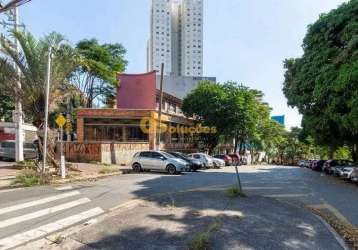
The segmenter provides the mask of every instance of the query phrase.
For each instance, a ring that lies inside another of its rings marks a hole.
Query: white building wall
[[[203,0],[183,0],[182,5],[182,55],[181,74],[184,76],[202,76],[203,72]]]
[[[147,69],[160,71],[161,63],[165,64],[164,75],[198,76],[202,76],[203,72],[203,0],[152,0],[151,27],[151,37],[148,46]]]
[[[171,24],[172,20],[171,11],[171,4],[170,0],[152,0],[151,19],[151,30],[150,47],[148,50],[150,54],[148,61],[151,64],[149,68],[152,70],[156,70],[160,73],[162,63],[166,64],[165,65],[164,74],[169,75],[172,71],[172,60],[171,56],[172,50]]]

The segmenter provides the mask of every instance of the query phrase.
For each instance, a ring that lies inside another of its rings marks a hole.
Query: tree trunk
[[[238,148],[239,142],[239,140],[237,136],[235,136],[235,142],[234,149],[234,153],[236,153]]]
[[[354,162],[358,162],[358,146],[355,142],[351,147],[351,153],[352,159]]]
[[[334,154],[336,150],[336,147],[332,146],[329,146],[329,150],[328,155],[330,159],[334,159]]]

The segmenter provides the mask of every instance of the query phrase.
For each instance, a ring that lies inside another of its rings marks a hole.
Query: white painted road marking
[[[62,194],[49,197],[38,200],[33,201],[20,204],[0,209],[0,215],[3,214],[19,210],[26,208],[43,204],[47,203],[61,199],[81,194],[77,191],[72,191],[74,192],[70,192]]]
[[[60,187],[54,188],[59,191],[70,190],[74,188],[71,186],[64,186]]]
[[[22,190],[25,188],[13,188],[15,189],[10,189],[0,190],[0,193],[6,193],[16,191]]]
[[[83,204],[90,202],[90,199],[86,198],[82,198],[82,199],[59,205],[54,207],[48,208],[31,213],[16,217],[1,221],[0,222],[0,228],[3,228],[9,226],[26,221],[40,217],[54,213],[58,212],[59,211],[64,210]]]
[[[275,194],[271,195],[264,195],[265,197],[276,198],[290,198],[303,197],[311,195],[309,194]]]
[[[26,232],[20,233],[6,238],[0,239],[0,249],[5,250],[21,245],[28,242],[45,236],[48,234],[53,233],[80,222],[103,213],[105,212],[100,208],[98,207],[75,215],[74,215],[40,227],[30,230]]]

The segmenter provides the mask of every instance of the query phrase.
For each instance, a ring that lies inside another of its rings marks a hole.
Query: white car
[[[143,152],[138,152],[134,155],[131,163],[132,167],[135,172],[141,172],[145,170],[165,171],[171,174],[176,174],[190,169],[190,164],[184,160],[179,158],[174,157],[174,156],[162,151],[141,151]]]
[[[201,161],[205,169],[206,166],[207,167],[214,167],[214,165],[213,158],[210,156],[204,153],[194,153],[187,155],[191,158],[197,159],[197,160]]]
[[[214,167],[225,167],[225,162],[224,160],[212,157]]]
[[[353,167],[345,167],[341,169],[337,170],[338,172],[339,177],[346,180],[350,180],[352,177],[353,172],[356,167],[352,166]]]

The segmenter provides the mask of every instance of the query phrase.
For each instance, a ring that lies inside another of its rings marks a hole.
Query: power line
[[[11,0],[11,1],[5,4],[0,3],[0,13],[2,13],[15,8],[20,6],[26,3],[32,1],[30,0]]]

